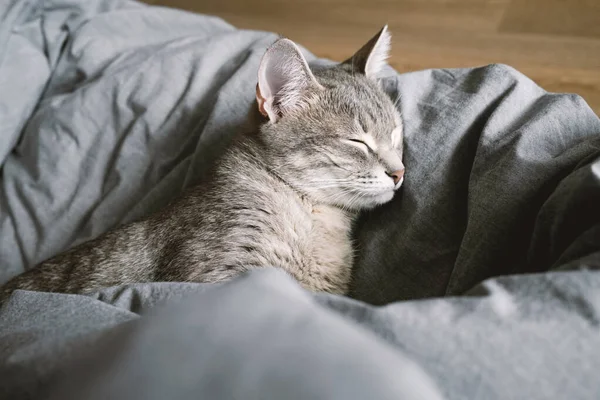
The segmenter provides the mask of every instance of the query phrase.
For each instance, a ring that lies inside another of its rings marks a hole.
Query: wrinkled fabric
[[[356,261],[351,298],[307,293],[278,271],[257,271],[225,285],[157,283],[108,288],[88,297],[19,291],[0,309],[0,398],[183,398],[377,398],[594,399],[600,396],[599,380],[600,262],[600,120],[578,95],[548,93],[510,66],[494,65],[479,68],[422,71],[400,75],[390,69],[382,83],[404,116],[406,181],[393,202],[361,216],[356,226]],[[8,1],[0,5],[0,283],[64,250],[159,209],[197,181],[236,131],[256,129],[254,95],[257,67],[265,48],[278,37],[272,33],[238,30],[220,19],[123,0]],[[329,63],[308,53],[310,63]]]
[[[358,229],[360,250],[355,281],[354,297],[373,303],[384,304],[394,300],[462,294],[486,278],[501,275],[547,271],[600,251],[600,120],[583,100],[575,95],[547,93],[514,69],[500,64],[471,69],[422,71],[398,76],[395,81],[405,122],[405,145],[406,183],[401,197],[364,217]],[[600,265],[600,258],[594,257],[594,266]]]

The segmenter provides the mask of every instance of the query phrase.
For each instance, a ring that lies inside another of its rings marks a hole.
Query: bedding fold
[[[548,93],[518,71],[504,64],[474,68],[430,70],[399,74],[390,69],[382,84],[404,116],[406,174],[403,189],[391,203],[361,216],[356,227],[356,263],[350,297],[306,293],[278,270],[254,271],[230,283],[215,286],[186,283],[146,283],[105,289],[88,296],[17,291],[0,310],[0,399],[63,398],[303,398],[594,399],[598,397],[600,289],[600,120],[578,95]],[[0,4],[0,283],[62,251],[157,210],[202,178],[206,169],[237,131],[256,129],[254,97],[258,62],[276,34],[236,29],[221,19],[121,0],[49,0],[41,2],[13,0]],[[304,52],[311,64],[331,63]]]

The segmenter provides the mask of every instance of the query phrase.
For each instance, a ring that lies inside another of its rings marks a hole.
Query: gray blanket
[[[384,86],[398,103],[405,120],[406,183],[394,202],[361,217],[356,232],[358,256],[351,298],[307,293],[278,271],[266,268],[224,285],[158,283],[109,288],[89,297],[19,291],[0,309],[0,399],[303,399],[307,398],[348,399],[594,399],[600,397],[600,201],[600,121],[579,96],[548,93],[509,66],[493,65],[474,69],[424,71],[401,75],[390,70]],[[0,4],[0,283],[54,254],[156,210],[197,181],[234,132],[251,128],[257,64],[275,34],[238,30],[219,19],[119,0],[8,0]],[[328,62],[307,54],[312,63]]]

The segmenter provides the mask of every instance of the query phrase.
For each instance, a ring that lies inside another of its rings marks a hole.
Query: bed
[[[549,93],[508,65],[489,65],[476,68],[430,70],[401,74],[389,69],[382,84],[404,115],[406,180],[402,191],[391,203],[361,216],[356,227],[357,261],[349,297],[307,293],[279,270],[265,267],[226,284],[146,283],[109,288],[87,296],[16,291],[0,310],[0,399],[303,399],[307,398],[340,399],[598,399],[600,386],[600,120],[578,95]],[[236,130],[252,129],[257,65],[266,47],[278,37],[272,33],[236,29],[221,19],[122,0],[7,0],[0,7],[0,283],[55,254],[158,209],[199,180]],[[331,63],[307,52],[310,63]]]

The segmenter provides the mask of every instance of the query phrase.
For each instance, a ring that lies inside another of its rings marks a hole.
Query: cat
[[[310,68],[297,45],[289,39],[280,38],[268,48],[260,63],[256,88],[257,105],[263,120],[257,132],[238,135],[216,163],[211,176],[157,213],[139,221],[119,227],[50,259],[9,281],[0,291],[4,300],[16,289],[69,293],[87,293],[105,287],[131,283],[156,281],[223,282],[253,268],[280,267],[308,290],[346,294],[349,288],[353,259],[351,228],[357,213],[390,201],[403,182],[402,144],[403,138],[402,119],[394,104],[381,88],[378,79],[389,53],[391,36],[386,26],[349,59],[333,66]]]

